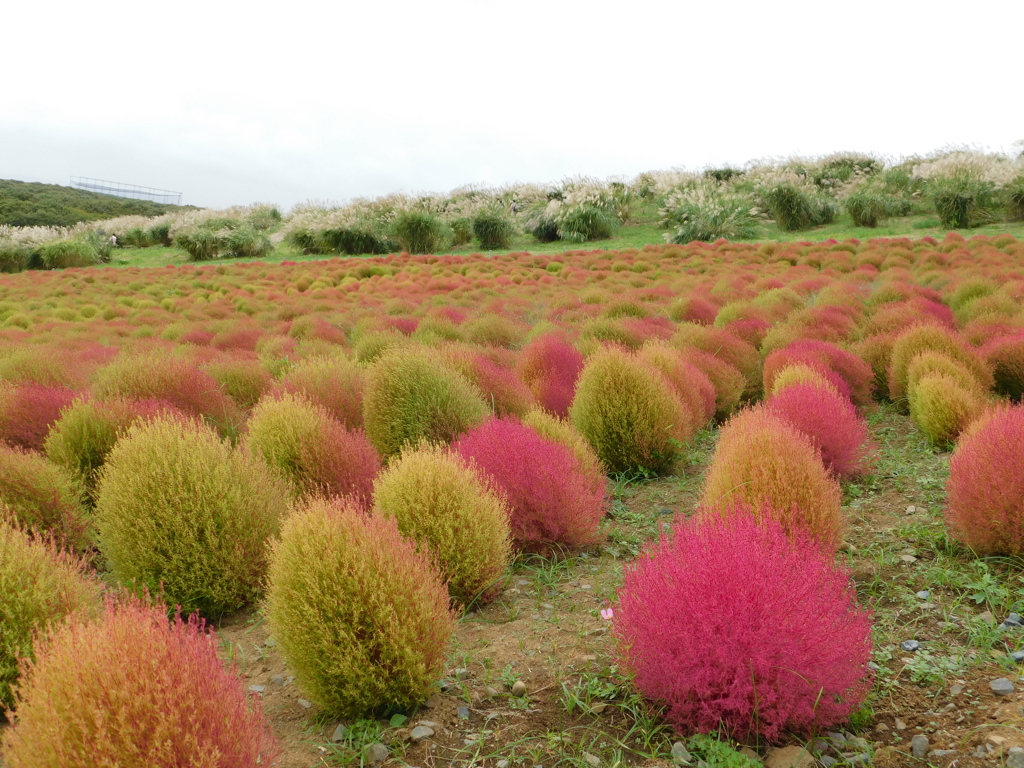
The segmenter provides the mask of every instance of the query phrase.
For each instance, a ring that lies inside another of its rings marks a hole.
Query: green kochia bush
[[[608,349],[597,353],[589,360],[580,377],[569,413],[571,421],[588,440],[604,464],[613,472],[634,472],[659,473],[669,470],[685,443],[690,439],[695,421],[664,376],[654,367],[615,349]]]
[[[0,713],[14,705],[11,686],[18,678],[18,658],[31,656],[34,633],[43,633],[75,611],[94,612],[100,607],[100,583],[86,575],[83,562],[41,538],[32,538],[14,523],[10,511],[0,504],[0,602]]]
[[[483,604],[498,594],[510,557],[510,528],[508,508],[502,499],[489,490],[484,479],[461,458],[438,447],[425,447],[404,452],[374,482],[374,508],[377,513],[395,517],[400,531],[415,540],[421,552],[434,559],[444,575],[451,597],[461,605]]]
[[[262,461],[221,441],[213,431],[193,422],[161,418],[133,426],[111,451],[99,478],[96,517],[101,552],[107,557],[113,576],[121,583],[163,594],[169,604],[215,616],[238,608],[255,598],[266,572],[266,542],[276,532],[289,500],[289,488]]]
[[[396,455],[404,446],[426,440],[433,442],[450,442],[453,438],[479,423],[488,415],[488,409],[479,392],[466,378],[448,367],[440,353],[426,348],[400,346],[388,350],[377,360],[369,371],[363,403],[364,426],[371,441],[384,458]]]
[[[418,553],[416,543],[402,536],[393,518],[366,514],[342,501],[317,500],[289,517],[272,552],[267,599],[269,625],[302,690],[328,714],[356,717],[391,708],[408,709],[422,703],[443,671],[447,646],[455,626],[442,575],[429,558]]]

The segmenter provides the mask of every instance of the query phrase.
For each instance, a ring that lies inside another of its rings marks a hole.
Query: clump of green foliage
[[[764,205],[781,229],[788,231],[798,231],[832,223],[838,212],[836,201],[826,195],[818,193],[812,193],[801,187],[789,182],[782,182],[763,189],[760,193]]]
[[[424,702],[444,668],[447,646],[455,625],[442,575],[429,558],[418,552],[416,544],[401,534],[394,518],[367,514],[341,500],[316,500],[289,516],[273,546],[268,580],[267,615],[276,641],[303,691],[327,714],[355,717],[382,710],[412,708]]]
[[[159,418],[132,426],[110,452],[99,478],[96,506],[96,521],[101,552],[107,557],[114,578],[122,584],[163,596],[168,603],[216,617],[254,600],[266,574],[266,542],[276,533],[289,501],[289,487],[261,461],[243,451],[235,451],[210,428],[182,419]]]
[[[511,217],[500,211],[484,209],[477,213],[472,220],[472,229],[474,236],[478,239],[481,248],[488,250],[499,250],[508,249],[511,245],[516,232],[515,223]]]
[[[430,211],[411,209],[398,211],[391,223],[391,233],[394,239],[404,251],[414,254],[427,254],[434,253],[443,248],[447,239],[446,227],[440,217]]]

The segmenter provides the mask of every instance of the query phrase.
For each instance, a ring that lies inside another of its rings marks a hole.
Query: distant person
[[[117,241],[116,235],[112,234],[109,239],[110,244],[112,248],[116,248],[118,244]]]
[[[519,212],[519,206],[516,200],[513,200],[510,206],[510,213],[515,214]]]

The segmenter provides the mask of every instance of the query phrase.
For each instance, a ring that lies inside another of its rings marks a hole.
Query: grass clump
[[[942,226],[951,229],[971,228],[995,221],[998,208],[998,197],[993,183],[972,173],[958,172],[932,179],[928,182],[928,190]]]
[[[385,710],[414,708],[425,700],[445,667],[446,649],[455,625],[442,575],[429,558],[417,552],[416,544],[402,535],[393,518],[366,514],[345,502],[317,500],[290,515],[272,552],[266,607],[271,629],[302,690],[328,714],[355,717]]]
[[[674,391],[671,385],[656,368],[616,349],[604,349],[590,358],[580,377],[569,413],[572,423],[587,439],[603,463],[613,472],[639,472],[657,475],[666,472],[673,466],[679,453],[692,436],[697,421]]]
[[[32,657],[33,640],[74,612],[95,612],[100,606],[100,583],[86,575],[84,562],[56,546],[48,538],[32,537],[16,524],[10,511],[0,504],[0,592],[3,596],[0,606],[0,713],[15,706],[12,688],[18,677],[18,663],[20,659]]]
[[[194,615],[186,621],[178,615],[169,623],[165,609],[129,599],[119,604],[109,600],[99,622],[76,616],[45,638],[36,648],[36,661],[24,666],[14,726],[2,736],[3,758],[8,768],[66,768],[70,766],[145,766],[149,768],[178,768],[185,766],[235,768],[272,764],[279,753],[257,701],[246,696],[240,676],[220,661],[214,634]]]
[[[668,243],[685,244],[695,240],[710,242],[722,238],[732,240],[751,239],[757,236],[760,230],[755,210],[749,198],[727,193],[720,185],[706,183],[677,191],[667,196],[660,212],[662,226],[668,229],[664,236]]]
[[[510,560],[511,544],[508,508],[479,475],[458,456],[437,446],[404,451],[374,482],[374,508],[377,513],[396,518],[399,530],[416,542],[420,551],[432,558],[442,572],[453,601],[466,606],[486,603],[498,594]]]
[[[406,209],[398,212],[391,223],[391,235],[402,249],[412,254],[429,254],[437,252],[443,248],[447,238],[446,228],[443,221],[435,214],[424,210]]]
[[[51,241],[41,246],[38,250],[38,257],[41,264],[45,269],[58,269],[93,266],[102,260],[100,251],[93,242],[85,238],[66,238]]]
[[[780,228],[786,231],[798,231],[832,223],[838,213],[836,203],[825,195],[810,192],[792,183],[784,182],[764,188],[760,193],[764,205]]]
[[[516,226],[514,220],[503,212],[484,209],[477,213],[472,220],[472,232],[479,242],[482,249],[491,250],[501,250],[510,248],[516,233]]]
[[[263,462],[231,447],[209,429],[195,423],[159,417],[151,421],[134,425],[114,446],[101,473],[97,491],[96,520],[101,551],[107,558],[113,575],[120,583],[164,595],[168,603],[216,617],[242,606],[255,598],[266,572],[266,541],[276,533],[289,499],[289,489]]]
[[[384,353],[369,370],[363,404],[363,418],[367,436],[384,458],[396,456],[406,446],[424,440],[432,442],[447,442],[484,420],[488,414],[488,409],[479,391],[463,376],[446,365],[442,353],[422,347],[399,346]]]

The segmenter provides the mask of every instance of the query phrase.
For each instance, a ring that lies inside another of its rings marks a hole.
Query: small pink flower
[[[611,620],[613,616],[613,609],[609,607],[610,608],[602,609],[600,612],[601,617],[606,620]]]

